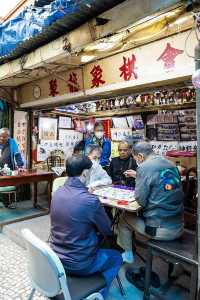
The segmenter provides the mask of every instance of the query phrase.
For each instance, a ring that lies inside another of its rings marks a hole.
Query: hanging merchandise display
[[[183,105],[189,103],[195,103],[195,99],[196,95],[194,87],[186,87],[182,88],[165,90],[159,90],[151,92],[140,94],[131,95],[125,96],[121,96],[114,98],[98,100],[98,101],[90,103],[84,103],[72,105],[69,105],[63,108],[67,112],[72,112],[76,114],[83,114],[87,113],[92,115],[94,113],[103,113],[107,111],[120,111],[121,109],[126,110],[138,108],[151,108],[164,106],[177,105]],[[127,127],[127,125],[123,125],[123,127]]]

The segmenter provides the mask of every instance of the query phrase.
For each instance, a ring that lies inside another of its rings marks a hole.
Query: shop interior
[[[20,116],[21,127],[27,126],[22,135],[18,129],[19,125],[19,118],[14,124],[14,135],[20,147],[26,156],[30,153],[31,157],[27,163],[31,169],[39,169],[53,171],[55,176],[62,176],[65,168],[65,160],[72,155],[74,147],[76,144],[93,134],[93,130],[95,122],[103,122],[105,137],[111,139],[112,145],[112,157],[118,156],[118,145],[120,140],[126,140],[131,144],[144,139],[151,141],[154,151],[158,154],[166,156],[178,166],[182,173],[184,190],[186,195],[185,212],[185,222],[187,227],[194,230],[196,223],[196,195],[197,191],[196,176],[196,156],[197,148],[196,127],[195,90],[189,82],[187,84],[175,86],[170,86],[148,90],[140,93],[129,94],[73,104],[58,106],[59,107],[37,109],[32,112],[32,118],[28,120]],[[5,202],[1,202],[2,206],[1,222],[9,222],[18,218],[28,217],[47,212],[38,210],[32,208],[32,201],[25,201],[31,197],[31,188],[27,185],[18,190],[18,199],[20,199],[16,209],[11,210],[5,207]],[[40,184],[39,190],[40,200],[45,203],[45,199],[46,189],[45,184]],[[24,144],[26,139],[25,135],[29,135],[28,130],[33,134],[29,144],[26,150]]]
[[[185,219],[186,227],[194,230],[196,223],[196,195],[197,191],[196,180],[196,158],[197,146],[196,129],[195,92],[194,88],[189,84],[186,86],[171,87],[156,89],[139,94],[132,94],[97,100],[58,107],[52,109],[36,110],[33,115],[32,158],[33,168],[38,168],[52,170],[60,176],[64,169],[64,163],[67,157],[72,155],[74,146],[79,142],[92,135],[95,122],[102,122],[104,126],[104,135],[112,140],[112,157],[118,156],[118,145],[120,140],[127,140],[131,144],[141,140],[148,139],[152,144],[154,151],[158,154],[166,156],[178,166],[182,175],[184,191],[186,195],[185,210]]]

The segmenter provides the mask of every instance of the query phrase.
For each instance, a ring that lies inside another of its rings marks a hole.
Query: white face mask
[[[104,132],[102,131],[97,131],[96,133],[95,131],[95,136],[99,139],[103,138],[104,134]]]
[[[99,160],[91,160],[93,165],[93,166],[97,166],[99,164]]]

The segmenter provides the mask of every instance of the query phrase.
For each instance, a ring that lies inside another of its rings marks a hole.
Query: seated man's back
[[[51,241],[52,247],[59,256],[64,265],[69,269],[77,270],[75,268],[84,268],[91,264],[95,256],[98,249],[98,245],[97,228],[103,235],[108,235],[112,234],[110,228],[110,222],[99,201],[96,197],[90,194],[85,186],[78,178],[72,177],[67,180],[64,186],[60,188],[54,193],[51,205]]]
[[[158,228],[158,227],[171,228],[183,227],[183,194],[181,180],[178,170],[172,163],[163,157],[154,155],[142,163],[142,165],[138,167],[137,174],[136,186],[135,195],[138,201],[143,208],[143,215],[145,218],[145,223],[150,226]]]
[[[101,292],[104,298],[108,293],[109,288],[113,280],[117,275],[122,263],[122,259],[121,255],[118,251],[110,249],[101,249],[99,243],[99,232],[105,239],[107,235],[112,235],[111,225],[108,217],[98,198],[89,193],[86,185],[87,177],[92,166],[91,159],[81,155],[76,155],[69,158],[66,162],[66,172],[68,179],[63,187],[60,187],[53,195],[51,206],[51,246],[61,260],[66,270],[69,274],[80,276],[88,276],[100,272],[103,276],[105,280],[106,286]]]

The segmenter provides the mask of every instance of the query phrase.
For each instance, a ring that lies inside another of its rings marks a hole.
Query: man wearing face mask
[[[183,215],[183,194],[181,180],[177,167],[175,165],[165,158],[157,155],[153,152],[151,144],[147,142],[140,142],[133,146],[133,154],[138,165],[136,179],[135,196],[136,200],[141,206],[143,210],[141,218],[131,213],[127,213],[120,219],[118,238],[118,243],[125,251],[123,254],[123,262],[132,263],[134,259],[132,251],[132,232],[135,231],[152,239],[161,240],[173,240],[181,236],[184,228]]]
[[[102,295],[105,297],[112,282],[116,276],[122,264],[121,254],[115,250],[100,248],[98,232],[105,238],[112,235],[111,224],[98,198],[89,192],[84,182],[88,172],[92,166],[91,160],[85,156],[77,155],[68,159],[66,163],[66,171],[68,178],[63,186],[54,192],[51,204],[51,246],[61,260],[68,274],[80,276],[85,276],[101,272],[105,279],[106,283],[106,288],[102,290]]]
[[[101,153],[101,148],[97,145],[94,144],[87,147],[86,154],[88,157],[92,162],[92,166],[90,170],[90,173],[86,180],[86,186],[91,190],[97,187],[102,186],[111,185],[112,183],[112,181],[110,177],[107,173],[102,167],[99,162],[100,161]]]
[[[85,151],[87,151],[87,147],[92,144],[98,144],[101,149],[100,165],[101,165],[106,171],[110,163],[111,149],[111,141],[108,139],[104,137],[104,128],[102,123],[96,123],[94,127],[94,135],[90,138],[85,141]]]

